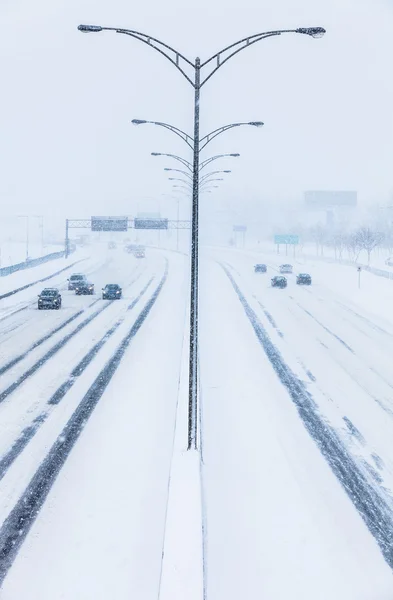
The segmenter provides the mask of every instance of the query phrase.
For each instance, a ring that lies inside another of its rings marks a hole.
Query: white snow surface
[[[187,296],[186,258],[180,255],[170,255],[168,278],[151,312],[134,339],[60,473],[24,544],[2,587],[1,598],[5,600],[28,598],[32,600],[96,600],[140,598],[157,598],[160,584],[170,471],[173,449],[184,329],[185,303]],[[40,452],[53,442],[100,370],[110,358],[163,275],[164,259],[152,250],[145,259],[157,276],[132,317],[127,317],[121,334],[107,344],[57,408],[16,462],[10,475],[18,470],[14,483],[32,476]],[[4,505],[1,514],[5,517],[7,510]],[[138,284],[136,292],[143,286]]]
[[[391,599],[393,591],[393,576],[374,539],[303,425],[287,391],[280,382],[260,345],[228,278],[220,266],[207,258],[201,262],[200,342],[203,424],[203,482],[207,530],[207,597],[211,600],[265,597],[274,600],[294,599],[298,600],[362,600]],[[275,272],[270,260],[268,275],[254,274],[255,256],[238,252],[216,251],[213,257],[235,266],[234,277],[291,368],[297,368],[311,393],[320,388],[320,394],[316,395],[322,411],[333,405],[328,416],[349,414],[364,435],[368,451],[380,439],[378,449],[384,461],[389,461],[392,455],[391,420],[352,378],[354,356],[348,351],[339,353],[342,344],[310,320],[302,319],[289,296],[309,302],[311,297],[319,319],[328,324],[329,310],[322,308],[325,301],[331,306],[333,298],[346,301],[349,287],[341,290],[339,283],[346,279],[337,266],[331,290],[329,280],[319,286],[324,277],[315,273],[315,285],[309,290],[296,288],[293,275],[286,290],[270,288],[270,278]],[[360,351],[359,333],[352,322],[347,328],[356,339],[345,340]],[[354,453],[361,452],[352,436],[342,431]],[[257,301],[264,302],[277,327],[271,325]],[[368,325],[372,347],[369,362],[374,358],[374,345],[382,334],[373,331],[378,338],[373,339]],[[336,393],[327,399],[322,395],[329,383]],[[316,383],[307,378],[305,369],[316,375]],[[358,377],[367,370],[362,362],[358,367]],[[328,346],[321,355],[319,339]]]
[[[25,242],[8,241],[4,242],[0,242],[0,267],[4,267],[24,262],[26,258],[26,246]],[[46,244],[43,247],[41,243],[33,242],[29,242],[29,257],[32,259],[38,258],[46,255],[64,250],[64,245]]]
[[[220,249],[202,251],[200,262],[200,347],[201,455],[186,451],[187,394],[188,258],[178,253],[149,249],[143,262],[121,251],[99,253],[74,270],[87,272],[99,291],[104,282],[121,282],[125,298],[110,305],[0,404],[0,460],[25,428],[45,411],[46,420],[0,481],[0,524],[4,521],[77,406],[129,330],[161,278],[168,260],[168,279],[154,307],[140,329],[57,478],[0,591],[0,600],[124,600],[132,598],[147,600],[232,600],[262,598],[279,600],[392,600],[393,574],[369,530],[305,428],[286,388],[280,383],[220,262],[228,269],[287,365],[311,394],[321,415],[333,428],[375,489],[393,506],[393,372],[390,365],[393,346],[393,282],[363,272],[360,291],[355,268],[309,260],[305,263],[269,253]],[[97,297],[78,297],[64,290],[62,311],[39,312],[32,307],[0,322],[0,367],[82,308],[83,313],[0,376],[0,393],[102,304],[90,305]],[[120,325],[58,405],[48,407],[48,400],[88,351],[118,321]],[[283,261],[295,265],[285,290],[271,288],[270,279]],[[297,272],[311,272],[312,287],[296,286]],[[268,274],[253,274],[256,261],[268,263]],[[126,308],[150,284],[132,311]],[[32,303],[36,291],[32,288],[23,301]],[[67,271],[56,282],[64,289]],[[18,301],[12,298],[7,310],[13,311]]]

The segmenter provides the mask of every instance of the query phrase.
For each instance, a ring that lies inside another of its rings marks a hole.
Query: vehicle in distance
[[[75,286],[75,291],[76,295],[93,295],[94,293],[94,284],[85,280]]]
[[[120,299],[122,295],[122,288],[117,284],[108,284],[103,288],[102,289],[102,299]]]
[[[75,290],[75,288],[82,284],[86,282],[86,276],[82,274],[72,274],[68,280],[68,290]]]
[[[276,287],[283,288],[287,287],[287,280],[285,277],[281,276],[276,276],[272,278],[271,283],[272,287]]]
[[[44,288],[38,296],[38,310],[45,309],[60,309],[62,304],[62,299],[59,290],[55,288]]]
[[[267,272],[267,268],[266,264],[256,264],[254,267],[254,272],[257,273],[265,273]]]
[[[385,260],[385,264],[389,266],[393,266],[393,258],[391,257],[390,257]]]
[[[288,264],[284,264],[279,267],[280,273],[292,274],[291,273],[293,272],[293,268],[292,265]]]
[[[296,283],[300,285],[311,285],[312,281],[311,277],[309,274],[305,273],[301,273],[297,275],[296,279]]]
[[[117,244],[113,241],[109,241],[108,244],[108,249],[115,249],[117,248]]]
[[[134,256],[137,258],[145,258],[145,251],[142,249],[138,249],[134,251]]]

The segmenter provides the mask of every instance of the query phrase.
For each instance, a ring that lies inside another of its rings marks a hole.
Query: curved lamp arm
[[[199,172],[209,164],[214,161],[221,158],[232,157],[238,157],[241,155],[238,153],[231,153],[229,154],[221,154],[210,157],[201,162],[199,168]]]
[[[144,33],[138,31],[125,29],[106,27],[91,25],[79,25],[78,30],[84,33],[92,33],[104,31],[112,31],[119,34],[127,35],[142,42],[158,52],[173,64],[182,74],[191,85],[195,88],[195,84],[183,69],[180,64],[181,61],[185,62],[190,67],[195,68],[194,63],[178,51],[172,47],[156,38]]]
[[[327,31],[321,27],[310,27],[308,28],[302,28],[264,32],[252,35],[242,39],[224,48],[212,56],[201,64],[201,69],[212,61],[216,60],[216,65],[209,75],[205,77],[200,84],[200,88],[210,79],[217,70],[231,58],[246,48],[264,39],[281,35],[287,33],[297,33],[316,38],[322,37]],[[221,56],[229,52],[227,56],[223,57]]]
[[[200,178],[200,184],[202,183],[208,178],[213,175],[218,174],[231,173],[231,170],[216,170],[218,171],[213,171],[208,173],[201,177]]]
[[[204,149],[208,143],[218,136],[222,133],[230,129],[241,126],[246,126],[263,127],[264,123],[260,121],[254,121],[250,122],[246,122],[229,124],[225,126],[220,127],[201,138],[200,143],[200,151]]]
[[[152,152],[151,155],[154,156],[163,156],[167,157],[172,158],[180,162],[191,172],[193,171],[193,167],[191,163],[185,159],[176,155],[166,153]]]
[[[150,124],[162,127],[172,132],[182,139],[190,148],[192,151],[194,148],[194,139],[184,131],[176,127],[166,123],[147,120],[138,119],[134,119],[131,121],[133,125]]]
[[[164,168],[164,171],[171,172],[177,172],[182,174],[191,180],[192,180],[192,175],[189,173],[180,169],[168,168]]]

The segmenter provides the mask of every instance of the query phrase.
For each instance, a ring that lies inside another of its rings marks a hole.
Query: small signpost
[[[361,286],[361,275],[362,267],[360,266],[357,267],[358,275],[358,287],[360,290]]]
[[[274,236],[274,243],[276,244],[277,248],[277,254],[281,253],[280,252],[280,245],[285,244],[286,250],[286,257],[288,254],[288,245],[292,245],[293,247],[293,256],[295,256],[295,248],[299,243],[299,237],[298,235],[290,234],[278,234]]]

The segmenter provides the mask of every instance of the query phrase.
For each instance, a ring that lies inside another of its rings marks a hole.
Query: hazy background
[[[201,92],[201,133],[233,121],[264,120],[263,129],[241,128],[226,133],[210,145],[204,156],[223,152],[239,152],[242,157],[214,163],[214,167],[234,170],[217,190],[203,198],[202,224],[252,219],[257,213],[262,220],[283,205],[298,206],[306,189],[357,189],[360,203],[387,204],[392,201],[393,129],[393,87],[391,61],[393,54],[393,2],[386,0],[273,0],[260,1],[206,0],[193,4],[179,0],[132,2],[121,0],[4,0],[0,4],[1,35],[0,40],[1,81],[0,114],[0,193],[3,218],[15,214],[44,214],[49,223],[61,223],[64,217],[88,217],[93,214],[134,214],[138,210],[159,211],[171,218],[176,218],[176,201],[161,194],[171,194],[171,185],[162,167],[177,167],[167,159],[150,157],[151,150],[188,156],[180,141],[170,133],[154,126],[131,126],[132,117],[170,122],[192,133],[193,101],[192,88],[162,56],[136,41],[113,33],[83,35],[76,30],[79,23],[133,28],[163,39],[193,59],[198,54],[203,60],[227,44],[259,31],[304,26],[324,26],[328,33],[321,41],[294,34],[263,41],[236,56],[215,75]],[[182,199],[180,218],[188,218],[188,200]]]

